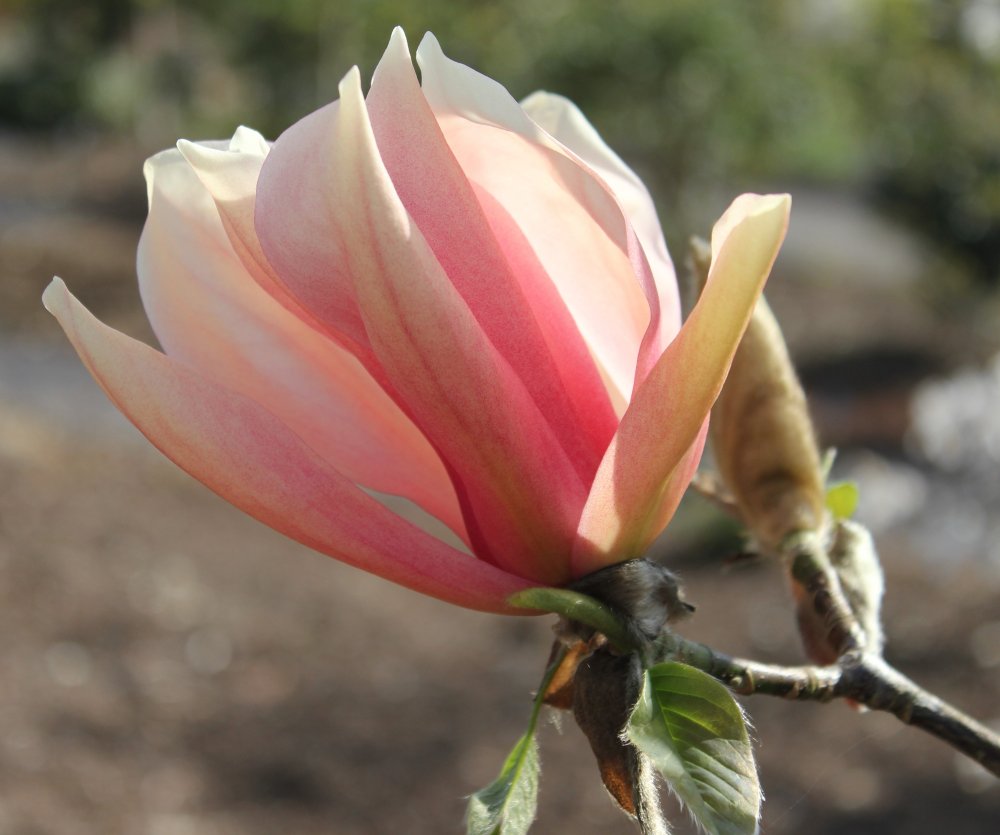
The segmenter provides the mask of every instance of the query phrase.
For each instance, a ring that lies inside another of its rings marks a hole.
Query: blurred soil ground
[[[0,835],[340,835],[460,833],[465,796],[491,781],[523,727],[550,642],[550,619],[504,619],[457,610],[407,592],[294,545],[234,510],[161,458],[105,403],[38,302],[45,283],[56,273],[108,323],[149,340],[135,289],[133,261],[144,201],[139,154],[131,147],[77,141],[33,146],[0,137]],[[1000,555],[993,436],[999,384],[988,360],[997,349],[995,304],[940,304],[921,282],[928,260],[921,248],[844,196],[804,195],[796,200],[791,238],[769,292],[803,365],[825,441],[841,447],[839,471],[860,480],[867,519],[876,528],[889,579],[885,613],[889,658],[911,677],[985,721],[1000,722]],[[765,833],[988,835],[1000,821],[1000,786],[939,743],[880,714],[857,714],[843,705],[788,704],[758,696],[748,700],[766,794]],[[699,612],[683,630],[726,651],[789,664],[801,660],[783,579],[773,565],[724,570],[713,511],[694,500],[663,543],[662,556],[682,572]],[[571,720],[542,728],[543,773],[538,834],[632,832],[603,793],[586,743]],[[932,415],[919,417],[914,404],[929,402]],[[955,379],[976,379],[955,395]],[[693,831],[679,811],[677,832]]]

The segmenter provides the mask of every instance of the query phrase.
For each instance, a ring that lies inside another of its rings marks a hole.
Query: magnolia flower
[[[241,127],[229,142],[181,143],[146,162],[149,215],[138,247],[138,275],[143,302],[164,354],[101,324],[55,278],[43,297],[90,371],[117,407],[170,459],[237,507],[302,544],[405,586],[464,607],[504,613],[509,595],[528,586],[556,585],[642,554],[673,514],[703,451],[707,416],[787,227],[788,196],[740,196],[713,229],[711,274],[699,302],[681,328],[676,280],[651,200],[644,187],[568,100],[538,92],[519,105],[501,85],[445,57],[431,34],[419,45],[419,82],[403,34],[396,29],[365,98],[356,67],[339,84],[340,99],[300,120],[270,145],[257,133]],[[392,512],[377,494],[401,496],[451,528],[454,545]]]

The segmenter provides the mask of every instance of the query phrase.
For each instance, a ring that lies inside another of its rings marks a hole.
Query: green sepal
[[[856,482],[851,481],[835,482],[827,487],[825,501],[826,507],[837,521],[849,519],[856,511],[859,501],[859,490]]]
[[[536,587],[518,592],[508,598],[508,603],[518,608],[538,610],[557,614],[567,619],[582,623],[605,635],[619,649],[634,649],[633,641],[619,617],[607,606],[594,598],[576,591],[558,588]]]
[[[626,727],[627,736],[640,752],[646,756],[704,830],[711,835],[752,835],[757,832],[762,796],[744,715],[727,688],[709,675],[691,666],[677,662],[665,662],[646,670],[641,694]]]
[[[537,745],[533,728],[520,738],[507,758],[498,777],[493,783],[470,796],[467,809],[467,835],[526,835],[536,815],[539,768]]]

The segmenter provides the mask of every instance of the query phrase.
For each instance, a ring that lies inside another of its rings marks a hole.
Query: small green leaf
[[[539,767],[537,748],[533,729],[520,738],[508,757],[497,779],[488,786],[470,797],[467,812],[467,835],[526,835],[536,814]]]
[[[859,500],[859,492],[857,484],[851,481],[845,481],[829,485],[826,492],[826,507],[837,521],[849,519],[854,513],[857,508]]]
[[[628,738],[648,758],[708,835],[751,835],[756,832],[762,797],[744,716],[727,688],[709,675],[693,667],[676,662],[666,662],[650,668],[645,675],[643,691],[626,727]]]
[[[539,774],[539,762],[535,731],[545,694],[567,653],[563,646],[550,661],[534,699],[526,733],[517,742],[506,760],[499,776],[494,782],[470,797],[467,809],[467,835],[525,835],[536,815]]]
[[[508,599],[509,604],[519,608],[540,610],[554,613],[589,626],[606,636],[613,644],[622,649],[632,649],[632,642],[626,629],[618,617],[609,607],[592,597],[569,589],[538,587],[517,592]]]

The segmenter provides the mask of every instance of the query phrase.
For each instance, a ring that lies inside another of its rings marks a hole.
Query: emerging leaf
[[[516,744],[505,762],[500,774],[493,783],[476,793],[470,798],[467,811],[467,835],[526,835],[536,814],[539,767],[537,747],[533,726]]]
[[[545,697],[568,655],[567,649],[557,642],[534,700],[527,730],[516,744],[505,762],[500,774],[494,782],[471,797],[467,809],[467,835],[525,835],[534,819],[536,813],[539,776],[539,763],[535,734],[539,713]]]
[[[665,662],[647,670],[642,693],[627,726],[628,738],[653,764],[672,789],[687,806],[695,819],[709,835],[751,835],[757,832],[762,797],[743,713],[725,686],[697,668],[676,662]]]
[[[851,481],[833,483],[827,488],[825,502],[827,508],[837,521],[849,519],[853,515],[857,508],[859,500],[859,491],[856,483]]]

